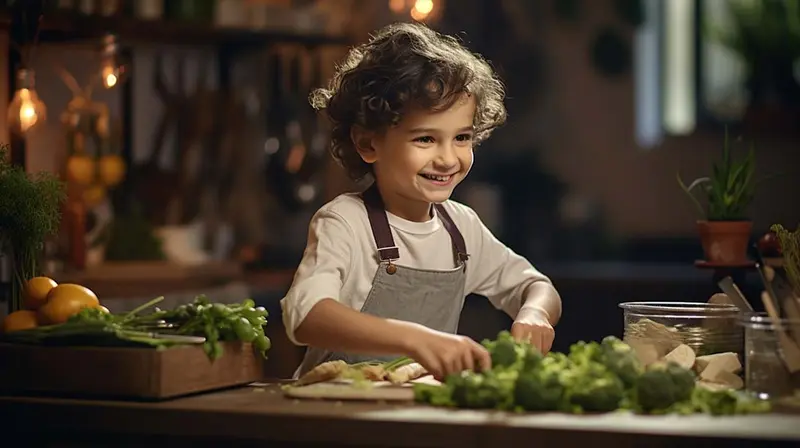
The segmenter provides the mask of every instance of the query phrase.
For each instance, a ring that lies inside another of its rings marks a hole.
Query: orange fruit
[[[69,157],[66,164],[66,176],[69,181],[78,185],[87,186],[91,184],[95,177],[95,163],[94,159],[84,154],[77,154]]]
[[[4,319],[2,327],[3,332],[8,333],[21,330],[36,328],[38,324],[37,319],[37,312],[30,310],[20,310],[11,313]]]
[[[124,160],[118,155],[112,154],[102,156],[99,160],[99,164],[98,169],[101,182],[108,187],[112,187],[117,185],[122,181],[125,176],[126,168]]]
[[[105,313],[110,313],[110,312],[105,306],[99,305],[100,306],[96,307]]]
[[[57,283],[53,280],[47,277],[40,276],[32,278],[25,283],[22,293],[23,295],[23,307],[29,310],[36,310],[45,304],[48,295],[53,288],[57,286]]]
[[[83,308],[96,308],[100,306],[99,301],[94,292],[83,286],[75,284],[59,284],[50,291],[47,298],[47,303],[39,309],[38,314],[40,321],[44,324],[58,324],[66,322],[70,317],[76,314]]]

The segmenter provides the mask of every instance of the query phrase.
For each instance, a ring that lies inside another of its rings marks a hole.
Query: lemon
[[[50,292],[57,284],[55,281],[47,277],[40,276],[32,278],[25,283],[22,293],[23,295],[23,307],[29,310],[37,310],[46,303],[47,297]]]
[[[99,301],[94,292],[83,286],[75,284],[59,284],[50,291],[47,298],[47,303],[39,309],[39,317],[41,322],[47,324],[58,324],[66,322],[70,317],[78,313],[84,308],[97,308],[100,306]]]
[[[36,328],[38,324],[37,319],[37,314],[35,311],[27,310],[21,310],[10,313],[4,320],[2,326],[3,332],[8,333],[21,330]]]

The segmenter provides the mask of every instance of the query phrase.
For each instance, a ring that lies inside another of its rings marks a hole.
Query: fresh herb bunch
[[[784,262],[784,266],[787,276],[796,296],[800,297],[800,224],[794,232],[785,228],[780,224],[773,224],[770,229],[777,235],[780,245]]]
[[[39,258],[46,237],[58,231],[61,215],[61,205],[66,197],[64,185],[55,174],[43,172],[30,175],[21,167],[11,164],[9,160],[9,145],[0,145],[0,250],[12,256],[14,273],[12,284],[11,311],[21,309],[22,300],[21,294],[24,283],[39,274]]]
[[[9,342],[30,344],[140,346],[166,347],[184,344],[180,341],[155,337],[154,333],[199,336],[205,337],[204,350],[211,360],[217,360],[223,353],[222,341],[239,341],[251,343],[264,358],[272,343],[264,332],[267,321],[267,311],[262,307],[254,307],[254,302],[248,298],[239,304],[210,303],[205,296],[199,296],[191,304],[178,306],[175,310],[161,310],[156,308],[153,312],[145,314],[141,312],[156,305],[163,297],[156,298],[125,314],[109,314],[99,309],[85,308],[63,324],[18,331],[2,335],[2,339]]]
[[[757,183],[754,178],[755,170],[755,153],[752,144],[744,159],[735,162],[731,155],[729,136],[726,128],[722,153],[722,161],[718,164],[714,164],[712,176],[697,178],[687,186],[683,181],[679,173],[676,177],[680,186],[696,206],[701,216],[710,221],[742,221],[747,220],[747,209],[753,200]],[[706,200],[707,207],[705,210],[694,193],[697,188],[701,191]]]
[[[579,414],[589,412],[609,412],[623,410],[645,414],[678,414],[707,413],[717,415],[727,415],[766,412],[770,410],[769,404],[733,390],[712,391],[696,386],[694,372],[672,363],[656,363],[643,368],[633,348],[612,335],[599,342],[580,342],[573,344],[568,354],[553,352],[543,355],[530,344],[513,340],[508,331],[499,334],[496,340],[486,340],[482,343],[492,355],[492,370],[480,372],[467,371],[447,377],[442,385],[414,384],[415,401],[437,406],[514,411],[549,411]]]
[[[177,334],[204,336],[206,340],[204,347],[209,357],[216,359],[223,354],[222,341],[241,341],[251,343],[266,359],[266,352],[271,346],[271,342],[264,332],[267,321],[268,312],[262,307],[254,307],[254,302],[250,299],[244,300],[241,304],[227,305],[220,303],[210,303],[206,296],[200,294],[192,303],[179,306],[174,310],[157,312],[154,316],[164,320],[168,324],[177,325]]]

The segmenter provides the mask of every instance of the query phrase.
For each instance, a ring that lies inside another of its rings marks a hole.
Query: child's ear
[[[356,149],[363,161],[370,164],[375,162],[377,159],[377,155],[373,145],[374,133],[365,130],[358,126],[353,126],[351,129],[351,139]]]

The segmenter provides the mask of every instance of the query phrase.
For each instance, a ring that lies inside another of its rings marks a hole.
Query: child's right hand
[[[414,332],[409,341],[409,356],[421,365],[438,380],[443,380],[448,374],[457,373],[466,370],[491,370],[491,358],[489,352],[482,346],[468,337],[441,332],[426,328]]]

